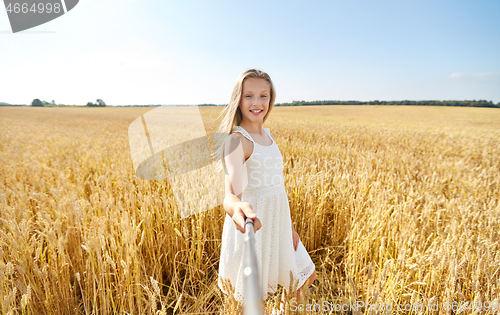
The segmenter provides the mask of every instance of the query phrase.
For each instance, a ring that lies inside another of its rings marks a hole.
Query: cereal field
[[[397,306],[438,305],[440,313],[478,313],[500,314],[494,307],[500,299],[500,110],[483,108],[384,106],[306,106],[302,107],[275,107],[265,125],[274,135],[284,157],[285,181],[294,225],[317,267],[317,278],[304,301],[290,301],[288,313],[293,313],[292,306],[322,305],[321,313],[336,313],[333,306],[354,303]],[[238,306],[220,292],[216,281],[224,212],[221,206],[183,219],[178,214],[172,189],[167,181],[148,181],[136,177],[130,154],[127,130],[132,121],[153,108],[28,108],[0,107],[0,314],[234,314]],[[208,132],[219,108],[201,107]],[[270,311],[279,298],[276,294],[267,300],[266,309]],[[361,307],[346,313],[371,314],[370,308]],[[418,310],[393,309],[392,313],[417,314]],[[424,308],[421,313],[436,313],[434,309]]]

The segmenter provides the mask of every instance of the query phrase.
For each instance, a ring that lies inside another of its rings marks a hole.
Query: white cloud
[[[453,73],[448,76],[450,78],[460,78],[465,76],[465,74],[463,73]]]
[[[490,72],[487,72],[483,73],[478,73],[474,74],[474,76],[479,77],[492,77],[496,75],[500,74],[500,73]]]

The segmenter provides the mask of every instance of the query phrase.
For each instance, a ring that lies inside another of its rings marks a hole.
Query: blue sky
[[[0,102],[28,104],[35,98],[58,103],[82,105],[101,97],[108,105],[145,104],[173,104],[228,103],[234,83],[239,74],[249,68],[258,68],[270,73],[277,91],[277,103],[297,100],[368,100],[485,99],[500,103],[500,1],[429,1],[425,0],[413,1],[251,1],[82,0],[75,8],[60,18],[26,31],[12,34],[4,7],[0,5]]]

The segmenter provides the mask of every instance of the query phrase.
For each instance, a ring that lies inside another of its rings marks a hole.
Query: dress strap
[[[240,126],[236,126],[234,130],[232,131],[234,132],[238,132],[242,134],[242,135],[253,143],[255,143],[251,136],[250,135],[245,129]]]
[[[274,143],[274,138],[272,134],[271,134],[269,129],[267,128],[263,128],[263,129],[269,136],[273,141]]]

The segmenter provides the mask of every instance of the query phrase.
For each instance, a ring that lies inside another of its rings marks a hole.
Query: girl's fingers
[[[232,218],[238,231],[239,231],[242,233],[246,232],[245,231],[245,217],[242,211],[237,211],[239,212],[234,213]]]
[[[241,233],[245,233],[245,224],[246,218],[251,218],[254,222],[254,233],[262,227],[262,223],[260,221],[257,217],[256,213],[252,209],[251,205],[245,202],[245,203],[240,203],[238,211],[234,213],[232,217],[238,231],[239,230]]]
[[[245,204],[243,205],[242,205],[241,209],[245,215],[245,216],[249,218],[254,219],[256,218],[256,215],[253,210],[250,204]]]
[[[261,222],[257,217],[254,221],[254,232],[257,232],[262,226]]]
[[[241,233],[245,233],[245,221],[244,217],[240,216],[238,216],[238,221],[239,229]]]

